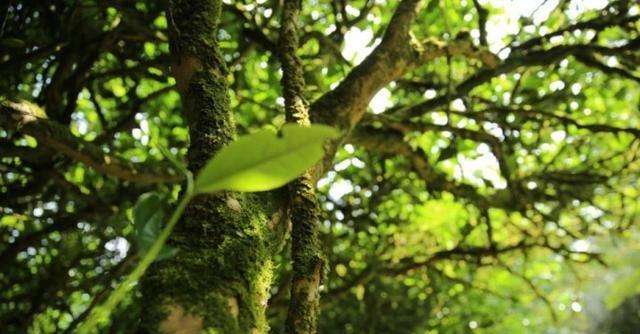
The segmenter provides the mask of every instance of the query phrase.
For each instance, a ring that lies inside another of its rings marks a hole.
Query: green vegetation
[[[0,6],[0,328],[2,333],[476,333],[635,333],[640,325],[640,190],[640,3],[623,0],[577,1],[421,0],[239,1],[203,0],[64,0],[42,1],[8,0]]]

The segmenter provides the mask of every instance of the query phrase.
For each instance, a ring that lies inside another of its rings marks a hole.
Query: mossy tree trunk
[[[141,281],[144,305],[144,312],[141,326],[144,333],[265,333],[268,327],[265,316],[269,288],[272,281],[272,256],[282,236],[277,232],[278,217],[283,217],[273,193],[255,194],[223,193],[195,198],[192,202],[168,242],[180,250],[176,257],[155,263]],[[173,73],[181,96],[184,114],[189,128],[191,141],[188,154],[188,168],[196,174],[211,155],[234,138],[235,129],[227,92],[227,70],[217,45],[215,36],[222,3],[218,0],[173,0],[168,11]]]

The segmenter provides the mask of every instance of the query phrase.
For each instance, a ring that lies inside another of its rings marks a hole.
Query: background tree
[[[590,312],[607,313],[599,302],[611,283],[628,276],[640,281],[635,261],[615,262],[621,251],[637,252],[639,122],[640,6],[634,1],[390,1],[274,1],[10,0],[0,7],[0,92],[3,98],[0,114],[0,322],[5,333],[72,333],[139,261],[130,209],[140,195],[153,190],[174,204],[185,180],[157,148],[166,147],[195,173],[211,155],[239,135],[289,122],[327,124],[339,129],[341,137],[327,145],[324,160],[290,185],[277,191],[254,194],[230,193],[200,196],[191,203],[168,243],[179,252],[154,264],[135,290],[96,331],[108,333],[152,332],[289,333],[481,333],[578,332],[632,328],[608,319],[632,316],[638,290],[612,287],[621,298],[610,318],[595,319]],[[598,296],[585,291],[603,277],[611,277]]]

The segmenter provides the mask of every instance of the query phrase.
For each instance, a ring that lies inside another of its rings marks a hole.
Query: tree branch
[[[327,93],[312,104],[311,109],[312,118],[316,122],[333,125],[348,131],[354,127],[363,116],[370,101],[377,92],[392,81],[398,79],[410,71],[438,57],[449,55],[462,55],[480,60],[491,68],[497,64],[497,58],[488,52],[476,49],[469,40],[452,41],[447,43],[434,39],[428,39],[421,41],[411,34],[410,29],[419,11],[422,1],[416,0],[404,0],[398,6],[390,22],[380,45],[359,65],[355,67],[335,89]]]
[[[406,119],[419,116],[456,98],[467,95],[472,90],[476,87],[489,81],[493,78],[501,74],[510,72],[521,67],[529,67],[537,65],[546,65],[554,63],[572,55],[596,54],[605,55],[618,55],[628,51],[634,50],[640,47],[640,36],[619,47],[610,47],[588,44],[562,45],[556,46],[546,50],[537,50],[528,52],[524,54],[515,54],[499,65],[494,68],[483,68],[457,86],[451,94],[445,94],[418,104],[409,108],[400,110],[395,116]]]
[[[394,130],[375,129],[370,127],[358,127],[348,138],[349,142],[367,149],[374,152],[402,156],[408,160],[412,168],[419,177],[424,180],[428,191],[434,192],[445,191],[449,192],[458,197],[466,200],[480,208],[487,208],[491,207],[519,211],[518,202],[515,201],[508,188],[497,190],[493,195],[484,195],[471,185],[450,180],[447,175],[433,168],[425,154],[419,151],[415,151],[409,144],[404,141],[404,134],[398,131]]]
[[[488,10],[482,7],[478,0],[473,0],[473,3],[478,15],[478,21],[480,36],[480,45],[487,47],[488,45],[487,38],[486,25],[488,17]]]
[[[68,128],[54,121],[47,119],[43,112],[35,105],[24,101],[20,102],[3,101],[0,106],[0,125],[6,129],[16,131],[33,137],[41,144],[95,169],[100,172],[126,180],[136,182],[175,182],[183,179],[182,175],[169,166],[162,166],[139,163],[133,163],[106,153],[99,147],[90,142],[85,141],[71,134]]]
[[[290,215],[292,224],[291,241],[292,245],[293,275],[291,282],[291,296],[286,323],[286,332],[290,334],[312,334],[317,332],[317,317],[319,309],[319,288],[324,270],[324,260],[318,236],[319,232],[319,218],[314,179],[308,171],[302,176],[289,185],[289,199],[291,210]],[[285,0],[282,14],[278,50],[278,54],[282,63],[283,72],[282,85],[285,102],[285,112],[287,121],[306,126],[310,125],[309,112],[309,106],[303,95],[305,86],[303,65],[296,53],[299,46],[298,31],[297,27],[301,6],[301,0]]]

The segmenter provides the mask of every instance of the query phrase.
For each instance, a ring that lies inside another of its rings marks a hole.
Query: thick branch
[[[351,129],[363,115],[370,100],[377,92],[394,79],[402,75],[408,68],[414,57],[413,49],[409,41],[414,39],[410,39],[409,29],[417,14],[421,1],[413,0],[405,0],[400,3],[388,27],[381,43],[360,65],[356,66],[340,84],[333,90],[324,95],[311,106],[312,116],[316,122],[337,125],[346,130]]]
[[[328,124],[339,128],[344,131],[345,137],[356,126],[365,113],[370,100],[374,97],[377,92],[392,81],[399,79],[408,72],[440,56],[449,56],[462,55],[478,59],[492,68],[497,64],[497,58],[489,52],[476,49],[469,40],[459,40],[446,43],[433,39],[418,41],[411,33],[410,29],[418,14],[422,1],[418,0],[404,0],[398,6],[388,26],[381,43],[360,65],[356,66],[336,88],[325,94],[311,105],[311,117],[314,122]],[[319,178],[330,166],[340,140],[336,140],[329,146],[325,157],[313,175],[314,179]]]
[[[320,242],[318,238],[319,228],[317,200],[315,194],[315,183],[309,171],[289,185],[289,198],[291,210],[293,274],[291,288],[291,298],[286,323],[286,333],[305,333],[312,334],[317,332],[317,318],[319,307],[319,288],[322,276],[324,264]],[[304,78],[304,73],[301,61],[296,54],[299,44],[297,27],[299,14],[301,9],[301,0],[285,0],[282,14],[279,45],[279,54],[283,69],[283,76],[282,83],[286,117],[287,121],[306,126],[310,124],[308,104],[303,95],[305,83]]]
[[[370,101],[377,92],[388,84],[414,69],[438,57],[446,55],[463,55],[481,60],[490,67],[496,66],[497,61],[495,56],[485,51],[477,50],[469,40],[454,41],[447,43],[432,39],[421,41],[417,40],[410,32],[410,27],[415,20],[422,1],[414,0],[405,0],[399,4],[380,44],[360,65],[355,67],[339,85],[312,104],[311,108],[314,121],[337,126],[348,131],[354,127],[363,116]]]

